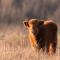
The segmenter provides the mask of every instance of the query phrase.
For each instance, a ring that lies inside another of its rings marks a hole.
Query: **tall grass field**
[[[0,25],[0,60],[60,60],[60,47],[59,49],[60,45],[60,40],[59,42],[60,38],[58,33],[58,42],[56,54],[52,56],[48,56],[47,54],[42,52],[42,51],[38,53],[35,51],[33,51],[30,45],[29,39],[28,38],[27,31],[25,29],[21,30],[23,29],[18,26],[7,26],[1,27]]]

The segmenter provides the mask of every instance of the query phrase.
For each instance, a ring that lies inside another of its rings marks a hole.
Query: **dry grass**
[[[46,55],[45,53],[41,52],[38,53],[32,50],[28,41],[28,38],[26,34],[22,32],[21,32],[19,27],[13,27],[15,28],[11,27],[3,27],[5,28],[1,28],[0,31],[0,60],[59,60],[60,58],[60,49],[58,48],[57,47],[57,51],[55,55],[51,56]],[[60,39],[60,38],[59,37],[59,39]],[[58,44],[58,46],[59,46],[59,45]]]

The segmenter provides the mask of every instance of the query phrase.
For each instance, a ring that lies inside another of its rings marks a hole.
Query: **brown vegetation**
[[[21,30],[20,25],[19,27],[17,26],[11,26],[13,25],[9,26],[5,26],[4,24],[4,27],[1,27],[0,25],[0,60],[60,60],[60,48],[59,50],[60,44],[60,35],[58,35],[58,47],[55,55],[51,56],[46,55],[46,53],[43,53],[41,50],[38,54],[37,52],[32,50],[30,46],[29,40],[28,39],[27,32],[24,28],[24,30]]]

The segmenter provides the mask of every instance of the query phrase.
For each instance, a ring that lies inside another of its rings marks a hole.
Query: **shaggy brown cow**
[[[29,21],[24,21],[24,24],[27,29],[28,29],[29,33],[29,37],[31,44],[31,46],[37,48],[39,51],[42,47],[43,52],[45,49],[47,53],[51,54],[56,52],[57,38],[57,25],[51,20],[46,20],[46,21],[34,19],[30,19]]]

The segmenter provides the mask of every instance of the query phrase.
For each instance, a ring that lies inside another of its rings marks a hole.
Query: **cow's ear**
[[[29,22],[28,21],[24,21],[23,23],[25,27],[29,27]]]
[[[39,25],[41,25],[45,23],[43,22],[45,21],[41,20],[39,21]]]

